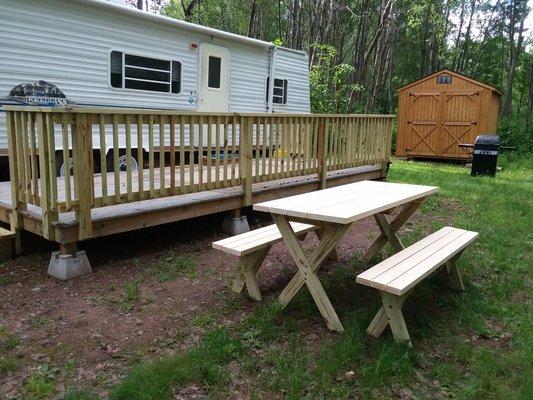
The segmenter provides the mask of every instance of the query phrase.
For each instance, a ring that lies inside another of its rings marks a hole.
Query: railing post
[[[325,118],[321,118],[319,124],[318,130],[317,147],[318,171],[319,185],[320,189],[325,189],[327,186],[327,126],[327,122]]]
[[[253,204],[252,195],[252,173],[253,131],[252,119],[248,117],[240,117],[240,135],[239,139],[240,145],[240,157],[239,155],[240,174],[244,195],[244,207]]]
[[[75,187],[77,188],[78,200],[78,207],[76,210],[76,219],[79,225],[78,230],[79,241],[88,238],[92,235],[92,226],[91,213],[93,193],[93,162],[92,139],[92,116],[88,114],[76,114],[75,119],[75,130],[72,136],[73,145],[74,175]]]
[[[9,169],[10,176],[11,198],[12,206],[10,216],[10,225],[11,229],[15,234],[15,254],[17,255],[21,253],[20,231],[23,227],[23,222],[19,212],[27,210],[27,204],[19,200],[19,189],[18,162],[24,163],[24,159],[17,159],[17,146],[21,144],[17,142],[17,136],[15,118],[15,111],[7,111],[7,122]]]
[[[40,184],[40,205],[42,213],[42,222],[43,226],[42,230],[44,238],[52,241],[55,240],[55,227],[51,224],[58,220],[58,214],[51,200],[52,196],[52,190],[50,168],[50,157],[54,157],[56,155],[49,153],[49,142],[47,124],[43,113],[39,112],[36,116],[36,120],[38,133]]]

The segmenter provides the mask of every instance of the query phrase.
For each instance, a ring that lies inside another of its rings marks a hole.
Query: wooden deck
[[[93,225],[92,238],[100,237],[205,215],[238,209],[244,206],[243,191],[241,186],[237,186],[174,196],[95,208],[90,211]],[[252,199],[254,203],[320,189],[320,181],[316,174],[311,174],[252,184]],[[386,173],[381,164],[377,164],[327,172],[327,187],[368,179],[385,179]],[[60,213],[55,225],[55,239],[58,243],[65,244],[78,242],[78,223],[74,212]],[[28,203],[27,210],[21,212],[23,228],[43,237],[42,224],[42,209]],[[12,206],[10,182],[0,182],[0,221],[9,223]],[[102,175],[96,174],[95,179],[95,188],[99,187]],[[58,189],[64,186],[63,178],[58,178]],[[170,174],[169,169],[165,167],[165,173]],[[126,189],[120,184],[121,192]],[[194,172],[198,175],[200,166]],[[155,176],[160,176],[157,168]],[[57,192],[64,194],[64,189]],[[204,171],[209,167],[203,166]]]
[[[259,202],[366,179],[384,179],[390,157],[393,115],[371,115],[195,113],[164,110],[114,109],[76,107],[68,108],[8,107],[6,111],[9,144],[10,182],[0,183],[0,221],[7,223],[15,234],[15,250],[20,253],[20,230],[27,230],[59,244],[62,256],[76,254],[76,242],[214,213],[240,209]],[[58,155],[72,162],[72,176],[56,178]],[[118,161],[123,154],[127,160],[135,157],[138,168],[133,170],[132,161],[126,161],[126,171],[120,172]],[[95,157],[96,151],[109,157]],[[134,143],[143,143],[143,148],[136,148]]]

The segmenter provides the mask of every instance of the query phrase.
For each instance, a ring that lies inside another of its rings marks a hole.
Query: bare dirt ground
[[[94,273],[62,283],[46,274],[50,251],[55,248],[39,238],[29,235],[22,237],[26,255],[6,262],[0,268],[0,355],[14,359],[15,366],[8,371],[0,372],[0,399],[23,398],[25,381],[36,372],[53,374],[57,398],[69,388],[89,387],[102,395],[109,385],[119,381],[136,362],[158,357],[191,347],[200,340],[204,328],[212,324],[229,325],[243,318],[258,305],[244,295],[237,295],[229,290],[234,272],[236,258],[210,248],[212,242],[226,236],[220,232],[221,216],[216,215],[95,240],[82,244],[92,263]],[[259,274],[260,288],[264,296],[264,302],[272,302],[296,272],[296,267],[282,243],[273,247]],[[355,252],[364,250],[379,233],[373,219],[366,219],[356,224],[342,241],[339,250],[341,261],[349,260]],[[196,267],[193,272],[179,274],[174,280],[162,281],[150,272],[154,264],[181,254],[193,257]],[[249,219],[254,228],[267,223],[254,213]],[[316,245],[316,235],[309,233],[304,246]],[[128,298],[126,284],[134,285],[133,292]],[[417,213],[413,220],[425,218]],[[310,327],[310,336],[318,334]],[[317,324],[322,323],[317,310]],[[190,396],[182,392],[177,398]]]

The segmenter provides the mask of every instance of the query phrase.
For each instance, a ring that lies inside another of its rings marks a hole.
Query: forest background
[[[275,43],[287,47],[304,50],[309,54],[312,111],[322,113],[397,113],[397,88],[443,68],[447,68],[494,86],[502,92],[499,133],[504,144],[515,146],[520,153],[533,152],[533,19],[530,13],[533,3],[526,0],[127,0],[128,5],[151,12]]]

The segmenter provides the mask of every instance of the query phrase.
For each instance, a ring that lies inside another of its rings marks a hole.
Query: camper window
[[[177,61],[164,60],[123,53],[116,51],[112,51],[110,55],[110,82],[112,87],[130,89],[161,92],[166,93],[179,93],[181,89],[181,63]]]
[[[287,99],[288,79],[279,79],[275,78],[273,88],[273,98],[272,100],[274,104],[287,104]],[[269,82],[269,77],[267,77],[266,87],[267,85],[266,94],[266,100],[268,104],[269,90],[270,85]]]
[[[221,57],[209,56],[208,65],[208,88],[215,89],[221,89]]]

